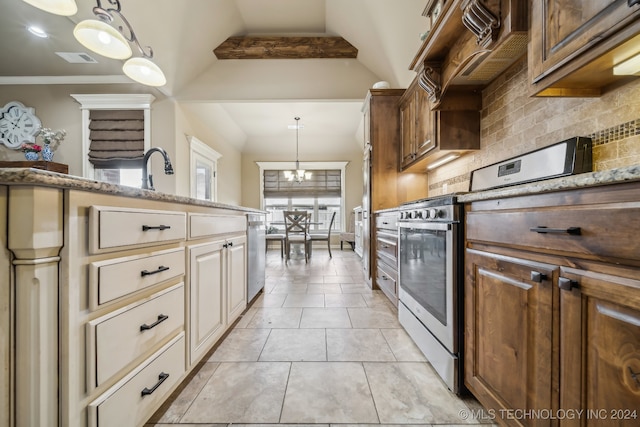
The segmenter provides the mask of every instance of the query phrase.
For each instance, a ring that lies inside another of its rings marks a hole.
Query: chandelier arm
[[[107,0],[109,4],[113,6],[106,9],[102,7],[101,0],[97,0],[97,6],[93,8],[93,13],[100,19],[108,23],[112,23],[116,14],[126,27],[126,31],[122,25],[117,25],[117,29],[125,39],[136,46],[144,58],[145,57],[151,59],[153,58],[153,49],[149,46],[143,47],[137,38],[131,25],[122,13],[121,10],[121,6],[119,0]]]

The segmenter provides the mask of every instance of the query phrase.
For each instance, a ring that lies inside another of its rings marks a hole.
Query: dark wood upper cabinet
[[[430,0],[427,5],[423,14],[431,20],[433,26],[423,42],[409,68],[418,73],[421,86],[428,93],[432,109],[438,109],[441,101],[450,90],[475,90],[485,86],[526,53],[527,45],[528,15],[528,2],[519,0]],[[432,15],[435,9],[438,13],[435,20]]]
[[[531,2],[531,22],[528,64],[532,95],[545,96],[599,96],[607,86],[634,77],[613,75],[614,66],[640,53],[640,3],[627,0],[538,0]]]

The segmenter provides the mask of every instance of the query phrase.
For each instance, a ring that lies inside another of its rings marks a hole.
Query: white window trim
[[[347,161],[339,161],[337,162],[300,162],[300,167],[305,170],[322,170],[337,169],[341,170],[341,193],[340,208],[343,213],[341,216],[340,230],[345,230],[346,221],[345,216],[345,186],[346,166],[350,163]],[[260,184],[260,203],[261,209],[264,209],[264,170],[293,170],[296,166],[291,162],[255,162],[259,166]]]
[[[195,177],[197,157],[198,155],[208,160],[213,164],[211,188],[211,201],[217,201],[217,162],[222,156],[222,155],[196,137],[188,135],[186,135],[190,148],[190,172],[189,176],[190,182],[190,194],[192,198],[196,198],[196,181]]]
[[[90,138],[89,125],[90,121],[89,116],[90,110],[129,109],[139,109],[144,110],[144,149],[145,153],[151,146],[150,144],[151,134],[151,116],[150,109],[155,97],[150,94],[70,94],[79,103],[82,114],[82,155],[83,161],[82,176],[91,179],[95,179],[95,170],[89,159],[88,152],[89,154]]]

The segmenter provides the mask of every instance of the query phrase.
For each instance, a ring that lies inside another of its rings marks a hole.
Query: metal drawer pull
[[[559,229],[549,228],[544,226],[540,226],[535,228],[531,228],[530,231],[539,233],[543,234],[548,233],[560,234],[581,235],[581,227],[571,227],[564,229]]]
[[[141,396],[151,395],[169,376],[169,374],[167,373],[161,372],[159,376],[159,381],[150,389],[145,387],[141,392]]]
[[[159,266],[157,270],[152,271],[144,270],[141,271],[141,277],[144,277],[150,275],[156,274],[161,272],[166,271],[170,269],[170,267],[160,266]]]
[[[558,286],[561,290],[565,290],[570,291],[573,289],[575,289],[579,288],[579,283],[576,281],[566,278],[560,277],[558,281]]]
[[[170,316],[161,314],[157,316],[157,321],[153,323],[150,325],[144,324],[140,326],[140,331],[143,332],[143,331],[152,329],[161,323],[169,318],[169,317]]]
[[[544,280],[547,280],[547,275],[536,271],[531,271],[531,281],[535,282],[540,283]]]
[[[155,230],[164,230],[169,229],[172,227],[168,225],[151,226],[145,225],[142,226],[142,231]]]

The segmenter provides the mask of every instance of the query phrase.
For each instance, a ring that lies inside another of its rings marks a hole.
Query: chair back
[[[332,230],[335,219],[336,214],[335,210],[332,215],[328,230],[328,237],[332,236],[331,235]]]
[[[309,226],[310,215],[305,211],[283,211],[283,214],[285,222],[285,231],[287,238],[293,235],[300,235],[304,236],[308,234]]]

